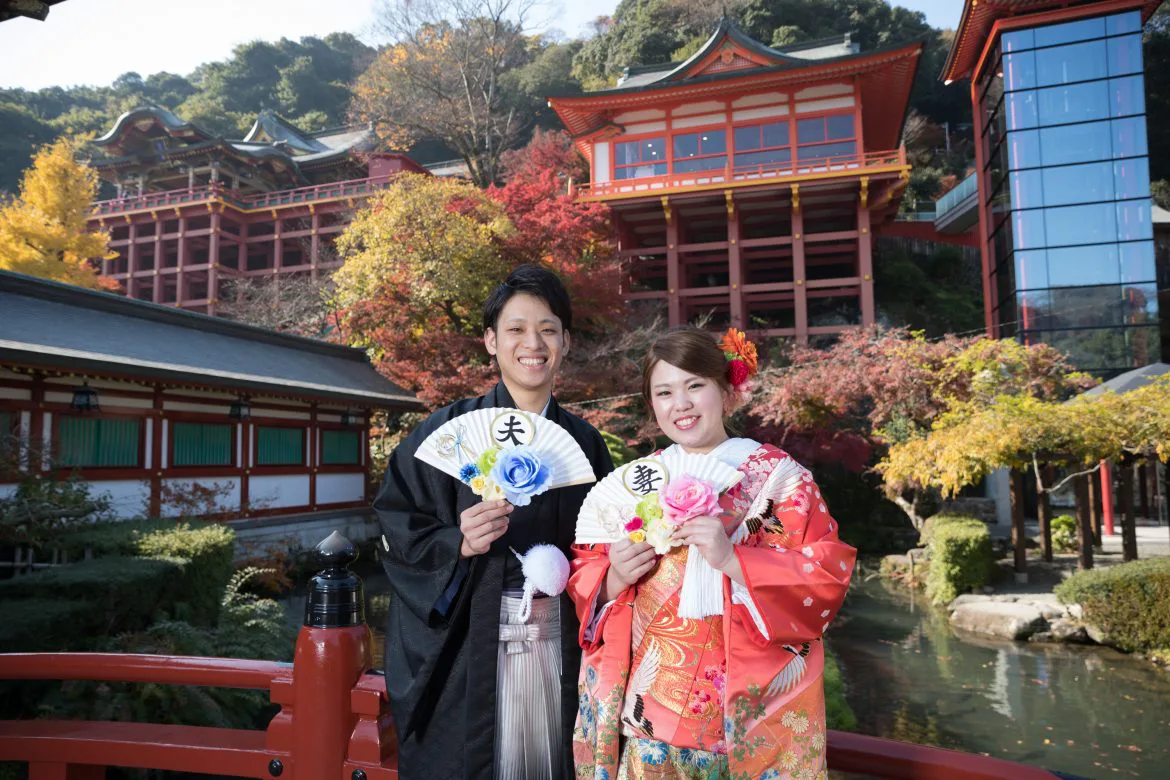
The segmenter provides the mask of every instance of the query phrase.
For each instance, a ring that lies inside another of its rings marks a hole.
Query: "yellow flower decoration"
[[[478,496],[483,496],[487,481],[484,476],[477,476],[472,478],[469,484],[474,493]]]
[[[641,543],[646,541],[646,533],[640,529],[629,533],[629,537],[630,541],[636,544]]]

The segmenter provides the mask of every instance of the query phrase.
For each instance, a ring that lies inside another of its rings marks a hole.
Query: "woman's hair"
[[[715,381],[724,393],[733,393],[727,374],[727,362],[725,356],[712,334],[695,326],[677,326],[667,331],[652,343],[643,362],[643,396],[653,418],[653,408],[650,382],[652,372],[659,362],[665,362],[689,373]]]

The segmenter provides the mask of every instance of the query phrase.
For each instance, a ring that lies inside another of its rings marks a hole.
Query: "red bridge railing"
[[[316,548],[328,568],[314,578],[292,664],[240,659],[87,653],[0,653],[0,680],[82,680],[226,687],[266,690],[280,709],[264,731],[124,722],[39,720],[0,721],[0,761],[28,762],[30,780],[103,780],[106,767],[143,768],[248,778],[292,780],[391,780],[398,777],[394,735],[382,676],[371,672],[371,635],[364,621],[360,580],[346,570],[357,554],[348,542],[335,533]],[[831,730],[828,736],[828,759],[831,769],[891,780],[1051,780],[1072,777],[992,758]]]

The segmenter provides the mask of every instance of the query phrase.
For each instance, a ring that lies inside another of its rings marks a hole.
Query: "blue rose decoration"
[[[540,494],[546,490],[552,479],[551,469],[541,462],[539,455],[529,447],[523,445],[501,451],[489,476],[503,491],[506,499],[515,506],[528,506],[532,496]]]

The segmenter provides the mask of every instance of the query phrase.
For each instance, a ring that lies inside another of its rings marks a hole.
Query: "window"
[[[659,137],[615,144],[615,179],[627,179],[663,175],[667,174],[667,165],[665,151],[665,138]]]
[[[854,118],[852,114],[844,114],[797,120],[797,160],[821,159],[833,157],[850,156],[856,153],[856,145],[854,141]]]
[[[361,461],[360,449],[361,443],[361,434],[355,430],[336,430],[324,429],[321,435],[321,465],[359,465]]]
[[[278,466],[301,465],[305,463],[304,450],[305,430],[301,428],[258,426],[256,430],[257,440],[256,466]]]
[[[726,164],[726,134],[724,130],[711,130],[672,136],[673,158],[673,173],[681,173],[724,168]]]
[[[18,413],[4,411],[0,411],[0,460],[17,450],[17,445],[16,438],[18,433],[17,424],[19,418]]]
[[[137,419],[78,417],[65,416],[60,418],[58,425],[57,462],[59,466],[71,468],[124,468],[141,466],[141,422]]]
[[[749,126],[737,127],[734,132],[735,164],[736,168],[752,166],[764,166],[775,163],[787,163],[791,161],[791,154],[788,121],[781,121]]]
[[[178,467],[219,466],[230,466],[233,462],[233,426],[229,424],[213,424],[182,422],[175,422],[172,427],[173,446],[172,453],[172,465]]]

